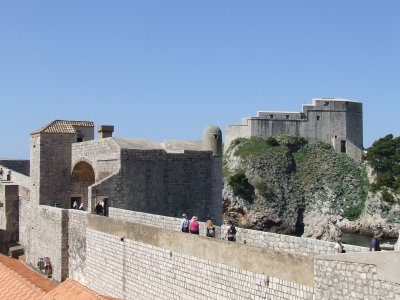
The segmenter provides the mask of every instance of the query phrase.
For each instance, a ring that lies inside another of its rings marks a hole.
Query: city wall
[[[324,254],[333,253],[335,243],[308,238],[304,238],[254,230],[241,228],[236,227],[237,231],[237,243],[241,243],[254,246],[267,248],[291,253],[314,254]],[[179,230],[178,226],[180,222],[180,218],[175,218],[133,211],[124,210],[110,207],[109,212],[109,216],[115,218],[136,223],[144,224],[161,228],[178,231]],[[346,252],[367,252],[369,248],[351,245],[345,245]],[[225,229],[225,225],[221,226],[222,227],[216,226],[217,238],[221,237]],[[200,235],[205,235],[206,230],[205,230],[204,222],[200,222]]]
[[[313,291],[313,257],[304,255],[278,252],[273,250],[207,238],[115,219],[89,215],[86,234],[87,251],[86,268],[86,283],[88,287],[116,297],[131,299],[180,299],[184,298],[199,299],[274,299],[288,299],[292,297],[299,299],[312,299]]]

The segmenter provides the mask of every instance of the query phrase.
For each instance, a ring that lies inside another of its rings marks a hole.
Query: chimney
[[[99,135],[99,138],[105,138],[112,137],[112,134],[114,130],[114,126],[110,125],[100,125],[97,130]]]

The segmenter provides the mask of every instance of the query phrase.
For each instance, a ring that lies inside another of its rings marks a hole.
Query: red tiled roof
[[[0,299],[11,299],[15,300],[30,299],[34,300],[39,299],[47,292],[56,287],[56,285],[42,276],[38,274],[17,260],[8,257],[0,253]]]
[[[44,126],[31,134],[44,133],[66,134],[72,134],[76,133],[75,128],[76,127],[94,127],[94,123],[90,121],[77,121],[59,120],[55,120],[50,123]]]
[[[72,279],[68,279],[62,283],[58,286],[43,296],[42,300],[68,300],[72,299],[81,300],[117,300],[117,298],[103,296],[93,291],[76,281]]]
[[[65,281],[58,286],[54,283],[32,270],[24,264],[17,260],[4,255],[0,253],[0,300],[37,300],[41,299],[46,300],[71,300],[69,299],[84,300],[117,300],[117,298],[103,296],[91,290],[73,279],[69,279]]]

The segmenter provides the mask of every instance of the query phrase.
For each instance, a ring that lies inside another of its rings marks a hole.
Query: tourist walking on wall
[[[182,214],[182,218],[180,222],[179,228],[181,232],[185,232],[188,233],[189,231],[189,222],[188,218],[186,214]]]
[[[3,170],[4,169],[0,168],[0,180],[3,180]]]
[[[378,232],[375,232],[373,237],[370,243],[370,246],[369,251],[381,251],[380,244],[381,243],[379,243],[382,237],[382,233]]]
[[[6,174],[7,176],[7,181],[11,181],[11,171],[12,170],[8,169]]]
[[[228,221],[228,225],[225,231],[223,239],[228,239],[228,241],[236,241],[236,231],[237,233],[235,226],[234,226],[232,221]]]
[[[79,210],[84,210],[84,205],[82,201],[79,206]]]
[[[197,220],[199,219],[195,216],[194,215],[189,223],[189,227],[190,233],[199,235],[199,222]]]
[[[336,239],[336,243],[334,247],[335,253],[345,253],[344,247],[342,243],[342,239],[341,237],[337,237]]]
[[[78,205],[77,201],[74,201],[72,207],[74,209],[78,209]]]
[[[209,220],[205,223],[206,231],[206,236],[209,237],[215,237],[215,227],[212,221],[213,220]]]

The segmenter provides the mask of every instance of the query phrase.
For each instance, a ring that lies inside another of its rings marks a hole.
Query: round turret
[[[217,126],[211,125],[204,130],[203,139],[203,150],[212,150],[214,155],[222,155],[222,134],[221,129]]]

